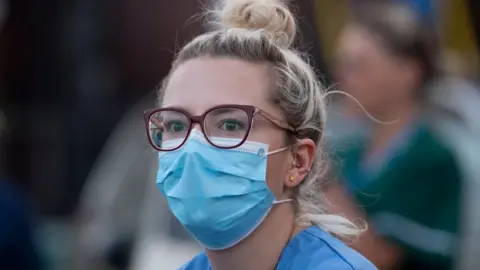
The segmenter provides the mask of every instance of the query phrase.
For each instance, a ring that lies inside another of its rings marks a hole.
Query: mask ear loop
[[[277,153],[282,152],[288,149],[290,146],[286,146],[288,147],[284,147],[270,152],[268,152],[266,156],[269,156]]]

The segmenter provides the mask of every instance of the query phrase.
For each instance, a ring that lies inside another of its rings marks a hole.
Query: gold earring
[[[295,179],[294,176],[289,176],[289,180],[290,182],[294,182]]]

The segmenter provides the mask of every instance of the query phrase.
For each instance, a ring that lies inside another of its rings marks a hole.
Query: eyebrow
[[[219,115],[227,113],[235,112],[239,112],[239,109],[235,108],[218,108],[208,113],[212,113],[214,115]]]

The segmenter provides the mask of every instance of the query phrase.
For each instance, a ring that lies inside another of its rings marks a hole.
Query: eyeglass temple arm
[[[267,120],[276,125],[287,130],[292,131],[290,132],[295,132],[295,129],[283,121],[272,115],[262,110],[257,108],[254,113],[254,114],[258,113]]]

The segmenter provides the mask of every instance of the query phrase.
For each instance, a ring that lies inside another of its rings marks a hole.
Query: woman
[[[357,98],[360,103],[378,119],[387,121],[396,120],[390,124],[374,124],[369,136],[357,140],[349,139],[335,144],[342,164],[341,171],[348,194],[340,188],[332,188],[328,193],[339,211],[351,214],[350,218],[366,213],[370,228],[355,245],[356,249],[372,261],[379,269],[390,269],[395,266],[404,269],[452,269],[459,227],[460,191],[460,173],[452,152],[439,137],[426,114],[429,107],[427,89],[440,75],[436,66],[439,49],[428,24],[404,6],[384,3],[358,10],[343,32],[340,40],[337,73],[342,88]],[[363,209],[357,209],[352,205],[360,205]]]
[[[325,120],[323,90],[312,69],[291,46],[297,29],[291,13],[282,2],[273,0],[245,1],[226,1],[216,12],[218,29],[199,36],[182,48],[173,64],[173,68],[159,91],[160,108],[145,113],[147,131],[151,144],[159,153],[158,187],[167,200],[171,211],[195,239],[203,246],[205,251],[186,264],[182,269],[375,269],[367,260],[332,236],[348,237],[359,234],[359,230],[350,222],[340,217],[326,214],[321,192],[322,180],[320,176],[323,161],[316,155]]]

